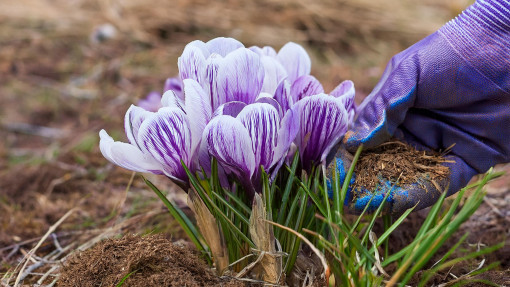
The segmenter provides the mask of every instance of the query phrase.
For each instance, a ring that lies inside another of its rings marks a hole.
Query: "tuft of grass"
[[[503,247],[503,243],[482,249],[459,258],[450,258],[465,239],[466,235],[449,249],[434,266],[427,269],[427,265],[432,257],[436,257],[439,249],[479,207],[485,195],[484,186],[488,181],[502,174],[489,170],[480,181],[461,190],[449,208],[443,208],[445,192],[430,210],[414,240],[397,252],[390,253],[388,238],[404,221],[415,208],[409,209],[392,222],[390,217],[382,214],[388,194],[376,211],[368,215],[367,208],[356,218],[346,216],[344,205],[349,183],[362,149],[360,146],[355,155],[345,182],[340,182],[338,174],[334,171],[332,185],[332,199],[329,195],[323,166],[316,166],[309,174],[301,173],[298,153],[296,153],[290,166],[283,166],[273,180],[262,170],[261,196],[265,207],[265,220],[271,222],[279,254],[283,254],[282,269],[287,276],[292,274],[302,246],[303,239],[317,247],[327,260],[326,276],[331,271],[334,286],[403,286],[415,278],[417,273],[423,271],[417,286],[423,286],[438,272],[460,262],[482,256]],[[207,242],[200,230],[183,212],[149,181],[145,181],[163,202],[197,248],[204,253],[208,263],[218,266],[218,262],[209,246],[215,246],[215,254],[220,254],[217,246],[224,246],[224,253],[228,255],[229,267],[236,272],[246,272],[246,267],[257,263],[257,248],[250,234],[250,218],[252,214],[252,200],[247,198],[241,183],[235,182],[227,189],[220,184],[217,163],[213,158],[210,177],[204,177],[205,173],[193,174],[184,166],[188,176],[190,186],[203,203],[203,207],[215,218],[213,230],[221,234],[207,238],[220,238],[220,242]],[[373,229],[378,220],[383,220],[384,232],[376,234]],[[496,265],[490,265],[475,271],[471,275],[489,270]],[[464,197],[466,190],[473,190],[469,197]],[[391,263],[393,271],[390,275],[386,271]]]

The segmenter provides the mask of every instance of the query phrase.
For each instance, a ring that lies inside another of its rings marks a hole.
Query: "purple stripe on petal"
[[[202,41],[198,40],[194,40],[186,45],[185,49],[188,47],[195,47],[201,50],[204,57],[204,58],[208,58],[210,55],[209,49],[208,48],[206,44]]]
[[[320,83],[315,77],[309,75],[305,75],[300,77],[292,84],[291,89],[291,95],[294,102],[301,100],[302,98],[324,93],[324,89]]]
[[[177,77],[172,77],[174,78],[168,78],[165,82],[163,93],[164,93],[169,90],[171,90],[175,92],[178,97],[182,100],[184,100],[183,94],[182,91],[183,89],[182,84],[183,86],[182,81],[181,79]]]
[[[340,84],[332,91],[330,95],[335,97],[339,99],[343,104],[347,111],[349,115],[349,122],[352,122],[356,111],[356,105],[354,100],[355,96],[355,90],[353,82],[349,80],[345,80]]]
[[[289,42],[281,48],[278,53],[277,57],[279,61],[283,66],[286,70],[288,75],[288,79],[292,84],[298,77],[310,74],[311,66],[311,62],[310,58],[303,47],[293,42]]]
[[[265,73],[262,89],[261,91],[268,93],[272,95],[274,94],[277,88],[279,83],[287,77],[287,73],[283,66],[277,61],[275,59],[268,56],[262,56],[261,61],[264,67]]]
[[[157,174],[162,174],[163,167],[153,158],[150,155],[142,153],[142,151],[135,146],[130,144],[115,141],[107,134],[105,130],[101,130],[99,134],[100,136],[100,149],[103,156],[111,162],[126,169],[138,172],[149,172]]]
[[[296,137],[299,130],[299,114],[293,110],[288,110],[282,120],[278,134],[277,144],[274,150],[274,155],[271,167],[276,165],[274,173],[281,165],[285,159],[288,152],[292,144]]]
[[[225,94],[226,102],[235,101],[241,101],[247,104],[253,103],[260,92],[262,87],[264,76],[264,69],[259,56],[253,52],[247,49],[238,49],[226,56],[219,67],[218,74],[218,92]]]
[[[285,81],[280,82],[275,92],[274,99],[279,103],[283,110],[284,111],[285,111],[289,110],[292,106],[294,102],[291,96],[290,88],[291,89],[290,83],[287,80],[283,80]]]
[[[211,104],[208,96],[199,84],[195,81],[191,79],[187,79],[183,81],[185,98],[185,109],[187,112],[188,119],[190,120],[190,129],[192,138],[191,153],[193,156],[201,140],[203,131],[210,120],[212,115]]]
[[[243,124],[249,132],[252,143],[253,150],[255,154],[255,163],[257,167],[256,174],[258,174],[258,169],[261,164],[267,172],[273,160],[274,147],[276,146],[278,138],[278,134],[280,122],[280,118],[276,109],[271,105],[263,103],[256,103],[247,106],[241,111],[237,117]]]
[[[221,115],[212,119],[206,127],[204,132],[202,141],[205,141],[210,155],[214,156],[223,167],[227,173],[235,173],[241,180],[250,181],[251,177],[256,169],[254,154],[250,137],[248,130],[244,126],[241,122],[230,116]]]
[[[354,98],[355,91],[353,82],[349,80],[346,80],[342,82],[329,94],[332,96],[338,98],[344,96],[346,96],[350,98]]]
[[[206,42],[206,46],[210,53],[213,54],[213,53],[218,54],[223,57],[235,50],[239,48],[244,48],[244,45],[240,42],[232,38],[219,37]]]
[[[169,90],[164,93],[162,97],[161,102],[162,107],[176,107],[182,110],[183,111],[185,111],[184,107],[184,103],[182,99],[176,95],[176,94],[173,90]]]
[[[285,112],[283,110],[280,104],[269,94],[266,93],[262,93],[257,97],[256,102],[257,103],[264,103],[272,105],[278,112],[279,117],[282,118],[283,118]]]
[[[343,99],[346,109],[349,110],[353,109],[355,104],[354,100],[355,96],[355,90],[353,82],[349,80],[346,80],[339,84],[330,94],[332,96],[336,98],[340,98]]]
[[[139,146],[137,139],[138,133],[140,126],[144,120],[152,115],[152,113],[145,110],[145,109],[133,105],[132,104],[125,114],[124,124],[125,132],[127,136],[129,141],[132,145]]]
[[[206,59],[201,49],[195,46],[188,44],[184,50],[182,55],[179,57],[178,62],[179,75],[182,80],[187,79],[193,79],[200,83],[204,81],[206,69]]]
[[[192,170],[194,170],[191,160],[191,134],[188,119],[181,109],[173,107],[166,107],[160,109],[157,113],[144,121],[140,128],[138,138],[143,151],[151,154],[156,160],[162,164],[166,175],[171,176],[186,181],[187,177],[185,172],[181,164],[181,160]]]
[[[213,117],[215,117],[219,115],[228,115],[234,117],[236,117],[246,105],[245,103],[237,101],[232,101],[234,102],[229,102],[218,107],[215,111],[213,115]]]
[[[205,91],[207,91],[210,98],[211,105],[213,110],[217,108],[222,104],[226,102],[226,94],[218,91],[218,71],[221,64],[224,60],[221,56],[217,54],[213,54],[207,59],[207,63],[206,78],[202,85]]]
[[[328,95],[322,94],[303,98],[293,106],[292,110],[299,114],[299,119],[300,128],[296,137],[296,145],[298,146],[304,169],[310,170],[312,165],[316,165],[325,160],[327,155],[331,149],[341,138],[347,130],[348,122],[346,110],[338,100]]]

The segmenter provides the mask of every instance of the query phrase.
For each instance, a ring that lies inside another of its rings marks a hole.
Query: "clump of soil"
[[[177,246],[167,239],[160,235],[154,235],[142,237],[132,235],[117,239],[105,240],[93,248],[83,252],[78,253],[67,261],[62,268],[61,276],[56,286],[116,286],[125,278],[122,286],[227,286],[233,287],[245,286],[243,282],[230,278],[221,278],[215,275],[205,262],[201,259],[188,248]]]
[[[364,151],[361,155],[355,167],[356,180],[353,186],[354,190],[364,189],[374,191],[382,179],[402,185],[419,182],[419,179],[424,177],[432,181],[437,181],[446,178],[449,174],[449,169],[442,165],[446,160],[442,154],[432,151],[419,151],[407,144],[396,141],[385,143],[375,148]]]

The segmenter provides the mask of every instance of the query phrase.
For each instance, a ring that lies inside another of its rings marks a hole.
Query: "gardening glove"
[[[387,66],[381,79],[372,92],[357,109],[357,117],[352,130],[344,136],[343,145],[348,151],[354,152],[361,143],[365,150],[386,142],[393,137],[409,143],[419,149],[445,150],[453,145],[445,164],[450,170],[449,177],[434,184],[425,178],[418,183],[399,186],[388,182],[382,182],[376,191],[350,191],[346,200],[350,210],[356,213],[361,212],[372,198],[368,210],[374,210],[382,203],[385,195],[390,192],[385,205],[386,213],[399,214],[416,205],[418,210],[434,204],[444,190],[449,196],[466,185],[474,175],[485,172],[491,167],[499,163],[510,162],[510,2],[504,0],[478,1],[453,20],[434,33],[393,57]],[[331,170],[335,168],[345,175],[348,165],[344,152],[339,152],[338,158],[332,160],[329,166],[329,175],[331,183]]]

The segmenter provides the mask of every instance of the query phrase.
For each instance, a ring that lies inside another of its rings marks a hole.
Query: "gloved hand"
[[[385,210],[390,213],[398,214],[417,204],[417,210],[432,205],[445,190],[449,196],[464,187],[473,176],[486,171],[497,163],[510,162],[510,2],[503,0],[483,0],[477,2],[436,32],[393,57],[387,66],[381,79],[372,92],[358,108],[357,117],[352,131],[347,133],[343,142],[346,149],[353,153],[361,143],[366,148],[374,147],[395,137],[421,149],[443,150],[455,144],[449,156],[453,162],[445,163],[450,169],[450,177],[437,185],[429,184],[398,186],[382,183],[378,191],[371,191],[364,196],[351,192],[348,197],[350,210],[358,213],[362,211],[371,197],[375,196],[368,210],[374,210],[381,202],[387,192],[391,192]],[[345,156],[340,155],[330,163],[329,169],[346,170]]]

